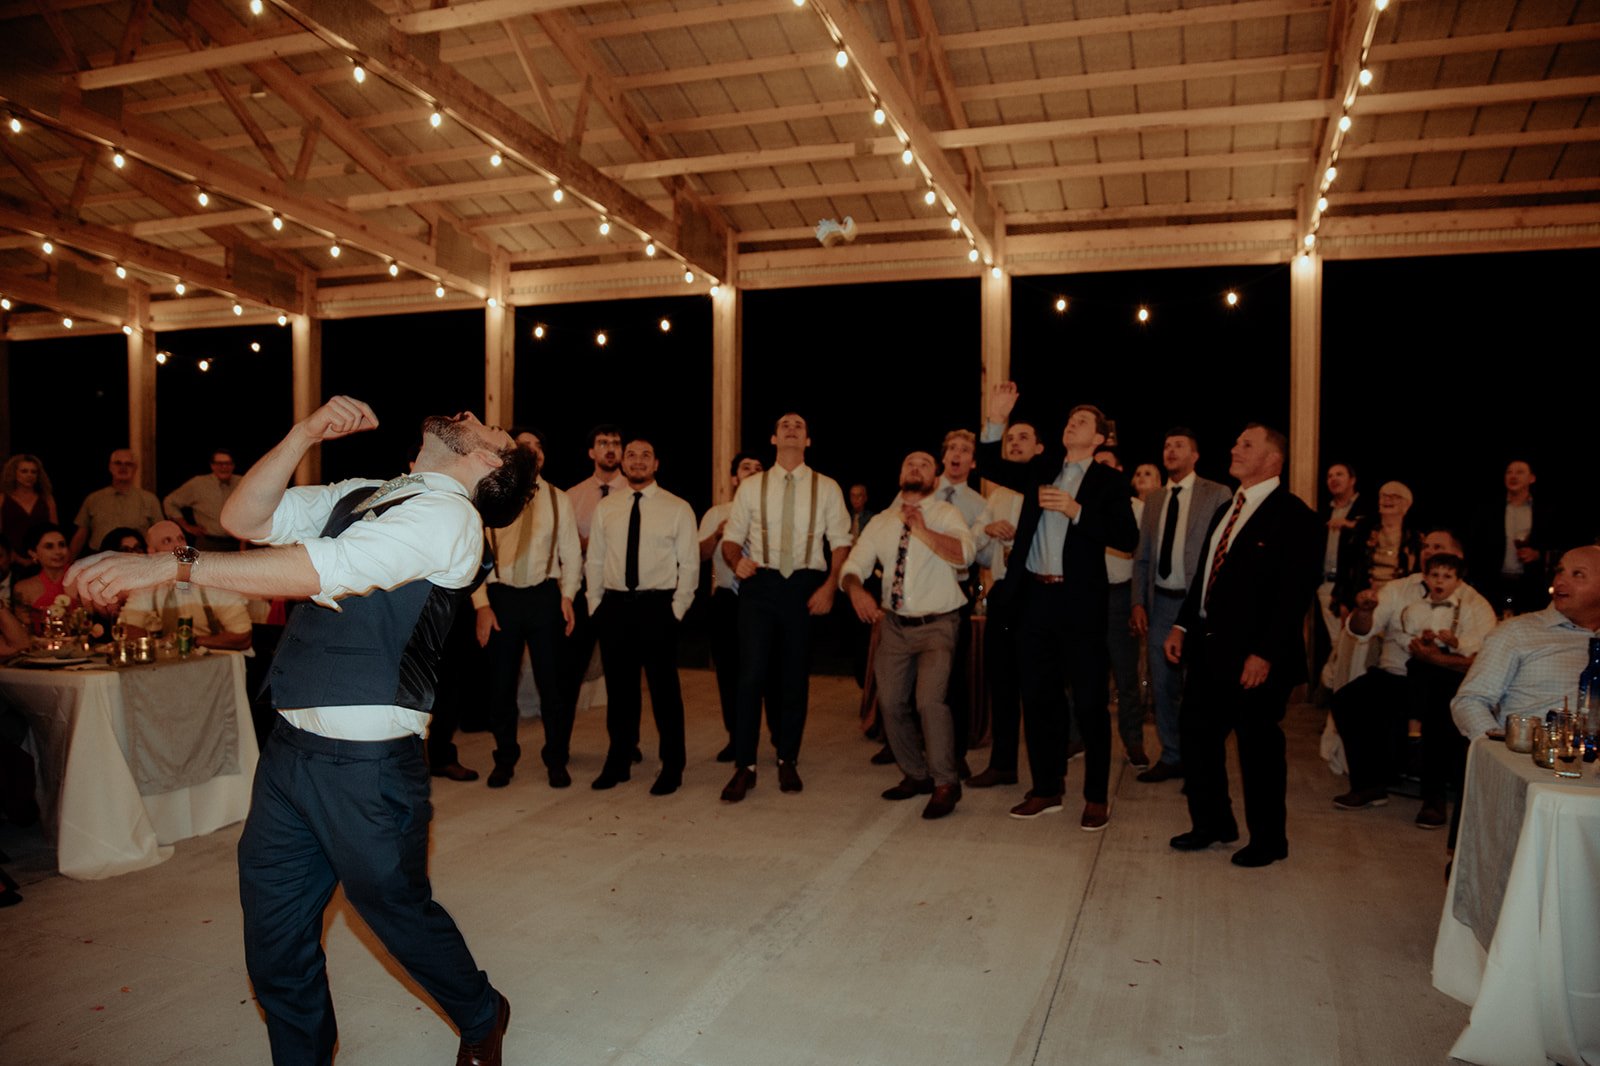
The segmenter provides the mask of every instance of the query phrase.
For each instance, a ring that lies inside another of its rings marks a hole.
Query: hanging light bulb
[[[436,284],[435,293],[436,298],[442,299],[445,294],[445,290],[443,284]]]
[[[1389,0],[1375,0],[1374,6],[1377,11],[1380,12],[1384,11],[1389,5]]]
[[[713,283],[709,289],[709,295],[714,298],[718,296],[720,292],[720,284]]]
[[[253,353],[259,353],[261,350],[261,344],[257,340],[250,343],[250,348]]]
[[[1338,121],[1338,128],[1340,132],[1347,132],[1351,129],[1353,122],[1351,118],[1348,114],[1343,114]]]
[[[358,85],[363,84],[367,77],[367,73],[364,67],[358,61],[353,68],[353,78]]]
[[[119,264],[115,268],[115,273],[119,280],[125,280],[127,276],[127,271],[125,267]]]
[[[490,166],[497,168],[501,166],[503,162],[503,157],[497,150],[491,154],[490,161]]]
[[[280,313],[277,317],[277,324],[281,327],[287,326],[288,321],[287,314]]]
[[[337,259],[342,253],[342,249],[336,238],[329,249],[330,256]]]
[[[901,157],[902,165],[910,166],[914,160],[914,155],[911,149],[908,147],[903,150]]]
[[[209,194],[202,188],[197,190],[196,200],[201,207],[205,207],[209,205],[210,199]]]
[[[961,232],[962,224],[958,217],[951,217],[949,221],[950,230],[953,232]]]
[[[1363,68],[1359,71],[1358,78],[1358,83],[1363,87],[1367,87],[1371,85],[1374,77],[1372,71],[1368,68]]]
[[[1327,197],[1323,196],[1316,201],[1316,210],[1318,214],[1326,213],[1328,209],[1328,201]]]
[[[20,134],[23,129],[23,125],[21,121],[16,115],[12,115],[9,120],[8,126],[13,134]]]
[[[242,316],[243,312],[242,305],[236,302],[232,306],[232,312],[237,317]]]
[[[596,333],[595,342],[597,346],[604,347],[608,342],[608,336],[603,330]]]
[[[875,107],[872,117],[875,125],[881,126],[885,124],[887,116],[884,108],[880,105]]]
[[[542,324],[536,324],[533,329],[532,334],[535,339],[543,339],[546,332],[546,327]]]
[[[435,108],[431,112],[429,118],[429,122],[432,127],[436,129],[441,127],[443,119],[442,113]]]
[[[923,197],[924,203],[930,206],[934,204],[936,200],[936,194],[934,189],[930,187],[930,188],[926,190]]]
[[[61,321],[64,328],[71,330],[73,327],[73,318],[64,316]]]
[[[1230,308],[1236,307],[1239,302],[1239,296],[1237,292],[1233,290],[1229,290],[1225,295],[1224,299],[1227,306]]]
[[[997,265],[994,266],[991,266],[990,271],[991,277],[996,280],[1002,279],[1002,269]]]
[[[671,324],[670,319],[663,317],[659,323],[659,328],[663,333],[670,332],[671,328]]]
[[[1314,233],[1307,233],[1303,239],[1304,247],[1309,250],[1315,247],[1316,241],[1316,237]]]
[[[612,227],[607,218],[601,218],[598,229],[601,236],[608,236]]]
[[[565,196],[564,191],[560,186],[556,186],[552,194],[552,198],[554,202],[558,204],[563,202]]]
[[[793,0],[794,6],[798,8],[804,6],[807,0]]]
[[[211,360],[202,357],[197,364],[198,368],[201,372],[208,372],[211,366]]]
[[[260,16],[264,10],[264,5],[263,0],[250,0],[249,8],[253,15]]]
[[[42,241],[41,248],[44,255],[52,255],[55,249],[52,241],[46,239]]]
[[[653,241],[648,241],[645,246],[644,251],[647,257],[654,257],[658,251]]]
[[[284,222],[280,214],[274,213],[271,219],[271,226],[274,231],[281,232],[284,227]]]
[[[12,301],[7,297],[0,297],[0,310],[10,311],[12,307]]]
[[[177,296],[184,296],[187,290],[185,283],[180,280],[174,285],[174,291]]]
[[[125,323],[122,327],[122,331],[125,336],[131,336],[133,332],[132,326]]]
[[[685,283],[690,284],[694,283],[695,277],[693,271],[687,268],[684,273],[684,279]]]
[[[976,247],[969,249],[968,258],[969,262],[976,263],[979,258],[979,254]]]
[[[493,296],[487,297],[487,307],[490,309],[495,309],[499,306],[497,298]]]
[[[1147,323],[1150,317],[1150,311],[1145,307],[1142,306],[1138,308],[1136,316],[1137,321],[1142,324]]]
[[[155,360],[158,365],[165,365],[168,360],[168,353],[164,351],[158,351],[155,356]]]
[[[1331,185],[1336,179],[1338,172],[1337,167],[1331,165],[1325,170],[1324,181],[1324,185]]]
[[[835,63],[838,68],[843,69],[847,67],[849,62],[849,57],[846,51],[842,48],[837,51],[835,58]]]
[[[114,149],[112,157],[112,161],[115,168],[122,169],[126,166],[126,158],[123,152],[119,149]]]
[[[1068,307],[1068,301],[1063,297],[1058,297],[1055,303],[1055,310],[1059,313],[1064,313]]]
[[[399,269],[397,262],[391,260],[388,265],[387,270],[390,277],[398,277]]]

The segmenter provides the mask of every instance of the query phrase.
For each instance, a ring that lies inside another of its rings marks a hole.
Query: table
[[[1451,1050],[1450,1056],[1485,1066],[1539,1066],[1549,1060],[1568,1066],[1600,1066],[1600,782],[1591,763],[1581,781],[1561,780],[1495,739],[1480,738],[1471,745],[1459,840],[1433,954],[1434,987],[1473,1007],[1468,1026]]]
[[[0,669],[0,691],[28,717],[39,765],[39,797],[47,834],[54,833],[60,873],[78,880],[102,879],[157,865],[171,855],[173,842],[204,834],[245,818],[258,754],[245,686],[244,656],[215,651],[189,660],[121,670]],[[149,673],[136,680],[127,674],[171,670],[162,676],[218,697],[182,711],[211,718],[218,714],[230,714],[236,747],[230,753],[235,769],[168,790],[146,778],[144,796],[130,760],[130,743],[136,750],[144,730],[125,697],[125,688],[136,693],[148,688]]]

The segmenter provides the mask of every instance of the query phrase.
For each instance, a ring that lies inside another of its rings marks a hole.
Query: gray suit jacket
[[[1191,581],[1201,563],[1210,522],[1216,511],[1232,499],[1232,490],[1221,484],[1196,476],[1187,517],[1183,557],[1184,575]],[[1156,586],[1158,556],[1164,503],[1171,489],[1164,487],[1160,495],[1147,499],[1141,524],[1139,544],[1134,559],[1132,582],[1135,605],[1142,605],[1147,613],[1151,610]]]

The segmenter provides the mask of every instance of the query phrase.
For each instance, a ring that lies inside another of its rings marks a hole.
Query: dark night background
[[[1567,324],[1592,309],[1600,251],[1576,251],[1324,264],[1322,457],[1356,463],[1366,491],[1395,476],[1416,490],[1418,515],[1447,519],[1495,502],[1503,463],[1514,454],[1533,458],[1543,497],[1565,502],[1572,538],[1595,536],[1600,520],[1588,491],[1597,346],[1591,329]],[[1023,395],[1018,412],[1054,439],[1065,411],[1079,401],[1099,404],[1114,418],[1129,463],[1155,459],[1165,427],[1188,423],[1202,438],[1202,473],[1223,478],[1230,442],[1246,420],[1285,424],[1288,404],[1289,267],[1263,266],[1013,279],[1012,366]],[[965,280],[756,291],[744,295],[743,443],[768,459],[771,422],[792,408],[811,421],[814,465],[842,481],[865,480],[879,505],[888,498],[901,456],[913,448],[936,449],[944,430],[980,421],[979,283]],[[652,437],[662,461],[660,481],[702,511],[712,499],[710,300],[693,297],[517,308],[515,418],[546,433],[550,480],[564,486],[588,475],[582,434],[598,420]],[[323,394],[347,392],[371,401],[384,424],[378,432],[328,446],[324,476],[382,475],[401,468],[424,414],[483,408],[483,315],[475,310],[324,322]],[[242,469],[280,438],[292,419],[289,329],[269,326],[168,333],[157,342],[175,356],[158,374],[158,488],[163,493],[205,467],[212,446],[235,447]],[[126,439],[126,370],[122,336],[10,344],[11,448],[41,455],[67,521],[87,492],[107,482],[105,455]],[[1241,305],[1229,311],[1221,295],[1239,290]],[[1133,320],[1140,304],[1152,310],[1148,325]],[[1065,315],[1053,309],[1058,294],[1071,300]],[[195,368],[203,355],[216,360],[208,374]]]

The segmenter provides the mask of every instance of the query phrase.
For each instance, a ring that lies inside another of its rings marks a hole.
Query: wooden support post
[[[1309,253],[1295,257],[1291,265],[1290,411],[1287,432],[1289,441],[1288,488],[1311,506],[1316,507],[1319,458],[1320,386],[1321,382],[1320,356],[1323,264],[1320,255]]]
[[[149,323],[149,289],[141,283],[129,286],[128,325],[134,327],[126,339],[129,420],[128,429],[128,446],[133,452],[138,465],[138,485],[154,492],[157,484],[156,428],[157,379],[158,367],[156,360],[157,338]]]
[[[723,282],[712,299],[713,371],[712,385],[713,397],[712,499],[714,503],[727,502],[731,497],[729,472],[734,455],[739,451],[742,433],[742,294],[732,283]]]
[[[1011,308],[1011,277],[1002,269],[998,278],[986,266],[980,276],[982,372],[979,401],[979,419],[984,418],[988,397],[994,386],[1010,378]],[[997,208],[995,225],[997,253],[1004,248],[1004,217]],[[998,255],[994,264],[1002,265]]]
[[[289,315],[292,334],[293,409],[295,422],[304,420],[322,404],[321,352],[322,332],[321,321],[308,314],[298,313]],[[305,455],[296,471],[296,482],[303,485],[321,483],[321,445],[315,445]]]
[[[513,309],[508,306],[510,266],[509,252],[497,248],[491,264],[489,294],[492,302],[485,310],[485,405],[483,419],[486,424],[508,427],[514,423],[515,335],[515,319]]]

